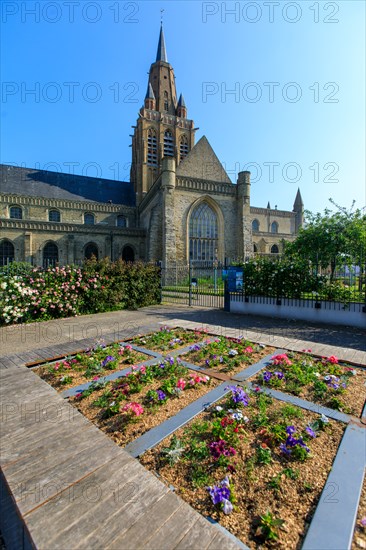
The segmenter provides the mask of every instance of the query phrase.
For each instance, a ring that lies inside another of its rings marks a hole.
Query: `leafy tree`
[[[291,243],[286,243],[285,254],[291,256],[296,256],[309,259],[318,273],[319,268],[330,268],[330,280],[333,280],[336,267],[344,265],[358,265],[363,273],[366,254],[366,215],[365,210],[357,209],[353,211],[354,202],[349,210],[339,206],[330,198],[331,203],[339,209],[335,212],[326,209],[323,214],[305,211],[306,226],[300,230],[297,239]]]

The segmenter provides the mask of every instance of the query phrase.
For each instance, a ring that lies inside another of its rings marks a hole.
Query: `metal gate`
[[[191,306],[198,306],[214,308],[224,308],[224,288],[223,273],[224,265],[217,262],[193,262],[189,264],[171,264],[161,267],[162,299],[162,303],[172,303]]]

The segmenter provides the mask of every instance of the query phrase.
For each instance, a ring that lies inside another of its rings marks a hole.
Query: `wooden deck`
[[[169,549],[218,548],[237,549],[243,547],[203,518],[153,475],[85,418],[46,383],[28,369],[11,364],[0,370],[1,427],[2,439],[0,461],[2,473],[1,485],[3,514],[7,514],[7,522],[2,527],[5,540],[10,540],[9,550],[34,547],[43,550],[73,548],[133,549],[150,548]]]

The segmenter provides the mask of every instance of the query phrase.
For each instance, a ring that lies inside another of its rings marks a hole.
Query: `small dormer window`
[[[127,220],[125,216],[123,215],[118,215],[117,218],[117,227],[122,227],[126,228],[127,226]]]
[[[49,221],[52,222],[60,222],[60,211],[55,209],[49,211]]]
[[[84,216],[84,224],[87,225],[94,225],[95,223],[95,216],[93,214],[89,213],[85,213]]]
[[[9,215],[11,219],[17,219],[21,220],[23,216],[22,215],[22,208],[18,206],[12,206],[9,211]]]

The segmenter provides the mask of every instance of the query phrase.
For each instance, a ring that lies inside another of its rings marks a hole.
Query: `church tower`
[[[144,105],[139,111],[139,115],[132,138],[132,154],[131,179],[136,195],[137,204],[139,204],[161,172],[162,161],[163,157],[174,157],[177,167],[193,147],[195,134],[193,121],[187,118],[187,109],[182,93],[177,100],[174,71],[168,60],[163,29],[161,25],[156,60],[150,68],[146,95]]]

